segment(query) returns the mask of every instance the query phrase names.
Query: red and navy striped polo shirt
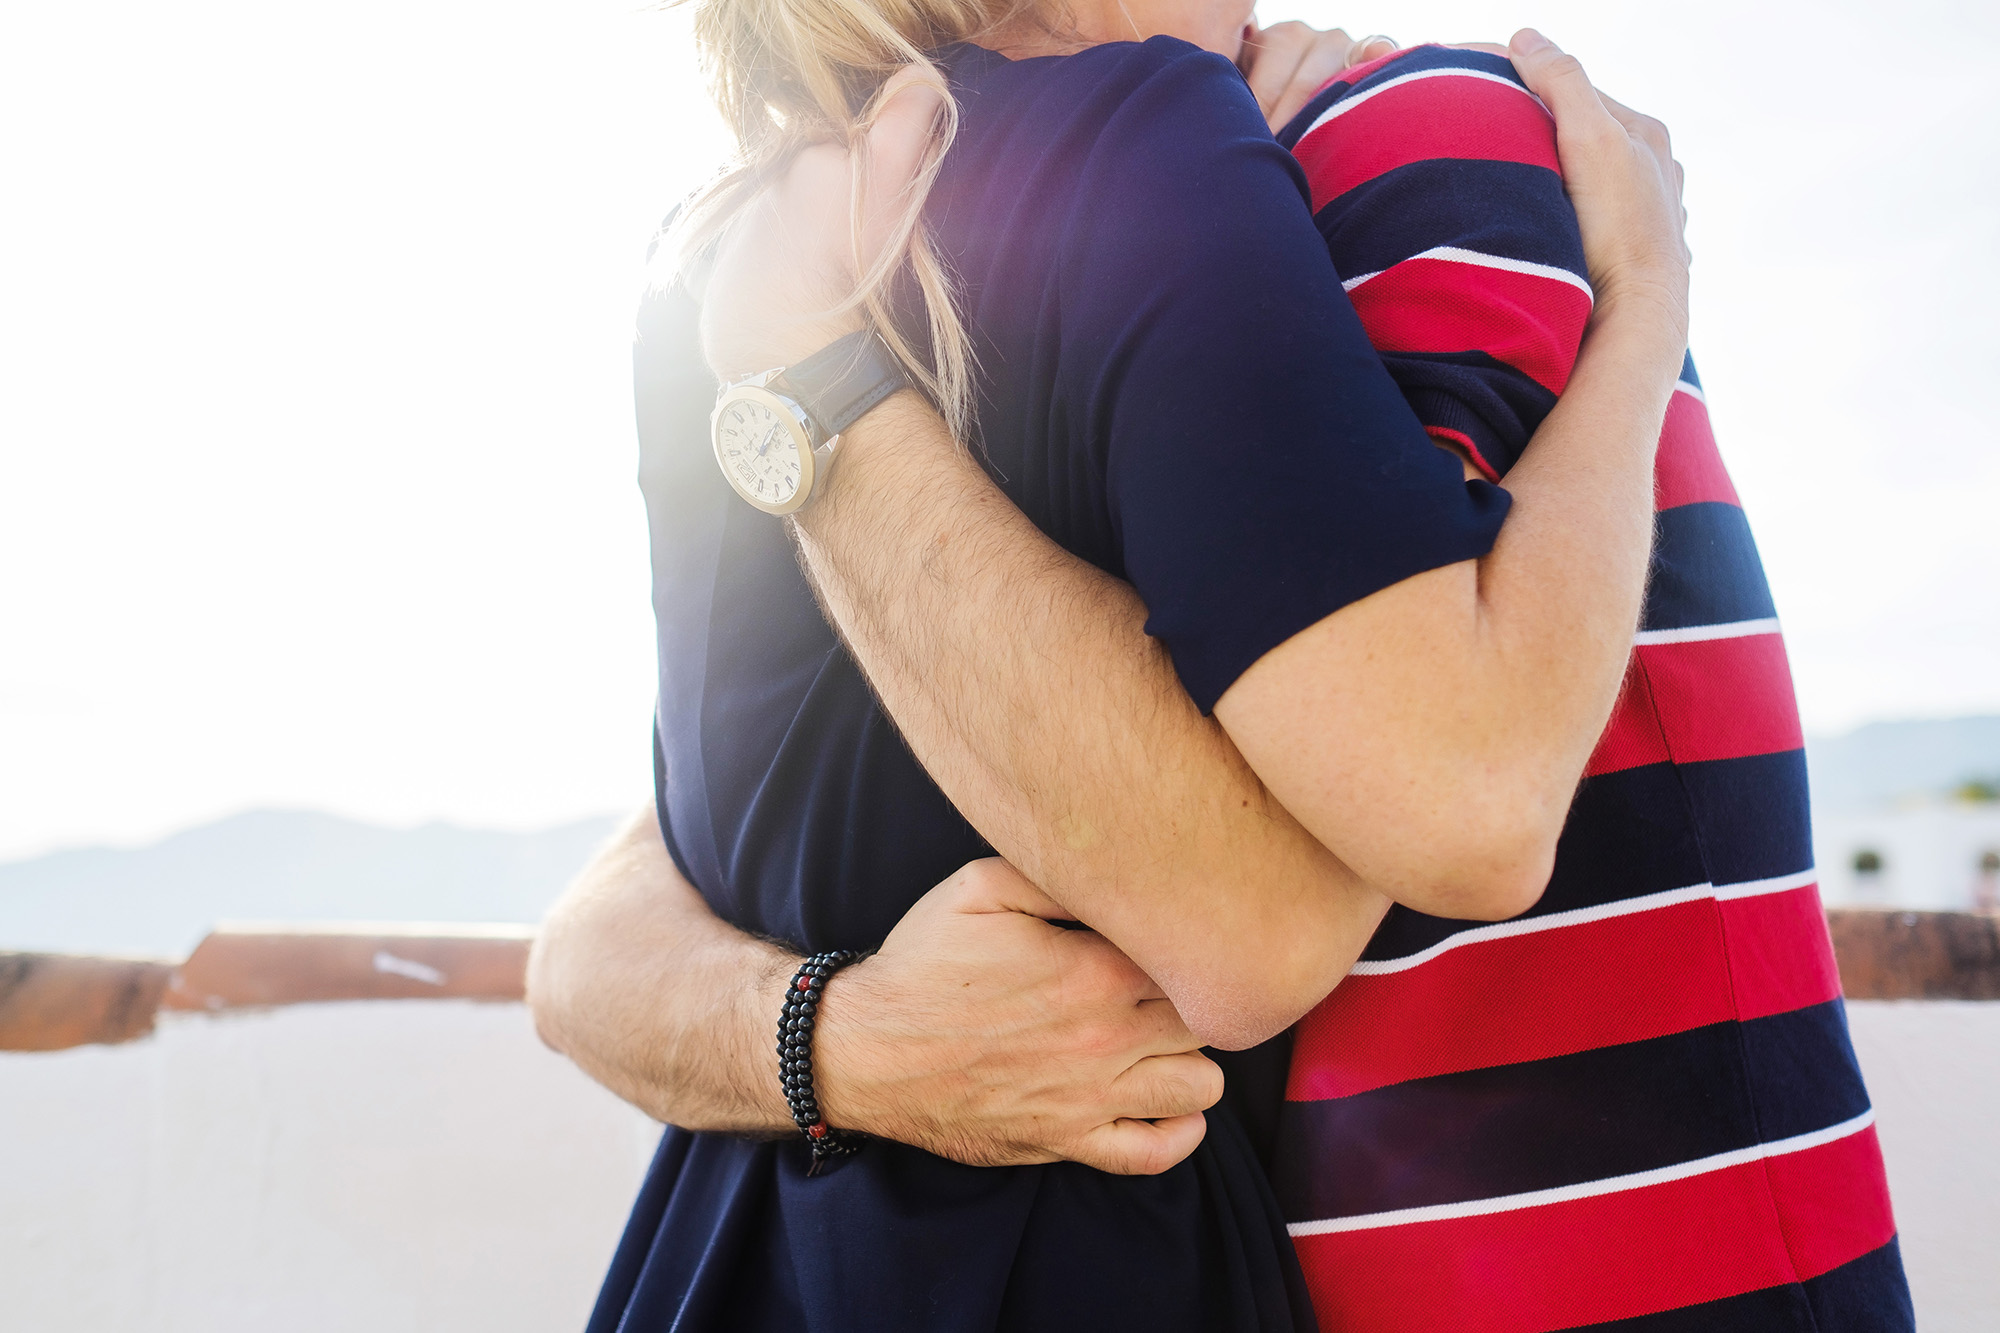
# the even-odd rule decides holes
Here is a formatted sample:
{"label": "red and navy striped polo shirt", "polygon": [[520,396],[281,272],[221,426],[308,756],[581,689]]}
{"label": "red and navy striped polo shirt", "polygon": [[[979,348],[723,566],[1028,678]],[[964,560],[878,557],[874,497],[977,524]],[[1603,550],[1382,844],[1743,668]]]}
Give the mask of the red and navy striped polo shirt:
{"label": "red and navy striped polo shirt", "polygon": [[[1801,732],[1778,622],[1747,522],[1711,434],[1705,400],[1690,360],[1668,412],[1658,454],[1656,542],[1643,618],[1623,695],[1578,793],[1544,898],[1528,914],[1497,924],[1446,920],[1393,908],[1347,980],[1298,1026],[1275,1168],[1278,1190],[1325,1333],[1536,1332],[1605,1325],[1630,1330],[1874,1331],[1913,1327],[1872,1113],[1849,1040],[1814,871]],[[1317,221],[1370,336],[1432,435],[1461,444],[1491,476],[1503,476],[1566,384],[1592,304],[1576,221],[1561,188],[1552,120],[1503,58],[1427,46],[1354,70],[1323,90],[1280,137],[1305,166]]]}

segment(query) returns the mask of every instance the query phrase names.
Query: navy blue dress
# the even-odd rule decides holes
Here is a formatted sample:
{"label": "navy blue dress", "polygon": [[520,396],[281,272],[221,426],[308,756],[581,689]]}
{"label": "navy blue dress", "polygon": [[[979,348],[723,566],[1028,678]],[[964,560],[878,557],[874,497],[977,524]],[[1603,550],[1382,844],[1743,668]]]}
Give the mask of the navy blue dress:
{"label": "navy blue dress", "polygon": [[[1274,141],[1230,62],[1166,38],[1017,63],[972,46],[944,53],[964,119],[926,216],[959,276],[981,368],[977,442],[990,473],[1027,515],[1065,548],[1137,586],[1190,694],[1204,710],[1261,654],[1334,610],[1406,576],[1487,552],[1507,500],[1430,443],[1362,332],[1312,222],[1299,167]],[[667,1130],[602,1291],[590,1331],[1144,1330],[1148,1333],[1311,1330],[1314,1321],[1260,1155],[1283,1085],[1281,1045],[1230,1059],[1231,1091],[1192,1157],[1159,1177],[1116,1177],[1072,1164],[980,1170],[881,1140],[808,1180],[803,1145]],[[782,523],[737,500],[715,468],[706,433],[716,385],[701,364],[687,299],[667,293],[645,303],[635,352],[644,491],[651,529],[661,672],[656,751],[661,819],[674,859],[722,918],[808,950],[873,947],[926,890],[990,848],[916,763],[817,608]]]}

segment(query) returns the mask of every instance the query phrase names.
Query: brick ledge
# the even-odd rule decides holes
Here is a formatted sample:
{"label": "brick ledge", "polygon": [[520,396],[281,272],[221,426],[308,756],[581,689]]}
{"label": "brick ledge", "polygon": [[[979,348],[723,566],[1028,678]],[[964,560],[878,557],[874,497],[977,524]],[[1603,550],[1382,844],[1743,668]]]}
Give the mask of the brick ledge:
{"label": "brick ledge", "polygon": [[[383,999],[454,998],[501,1002],[521,1000],[531,926],[404,923],[267,924],[237,923],[218,928],[184,961],[0,952],[0,1051],[43,1051],[132,1040],[152,1032],[160,1010],[209,1012],[313,1002]],[[2000,915],[1840,908],[1828,914],[1845,993],[1851,999],[2000,1000]]]}
{"label": "brick ledge", "polygon": [[0,1050],[45,1051],[85,1044],[125,1042],[150,1033],[161,1010],[208,1012],[326,1001],[437,998],[515,1001],[521,1000],[532,926],[401,923],[268,924],[236,923],[217,928],[180,964],[159,960],[0,952]]}

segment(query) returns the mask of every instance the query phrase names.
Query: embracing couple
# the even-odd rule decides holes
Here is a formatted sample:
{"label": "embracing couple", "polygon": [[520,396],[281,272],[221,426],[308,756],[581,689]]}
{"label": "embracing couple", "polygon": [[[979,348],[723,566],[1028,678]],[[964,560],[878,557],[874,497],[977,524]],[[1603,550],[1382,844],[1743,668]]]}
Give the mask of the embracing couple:
{"label": "embracing couple", "polygon": [[1800,734],[1774,609],[1689,362],[1679,176],[1661,126],[1596,93],[1576,62],[1530,31],[1505,48],[1353,46],[1341,33],[1252,29],[1242,0],[697,0],[697,34],[743,159],[683,211],[668,239],[675,276],[644,304],[635,359],[660,658],[655,805],[598,858],[549,917],[531,962],[530,997],[544,1038],[668,1128],[599,1298],[592,1332],[845,1330],[1728,1330],[1875,1331],[1913,1326],[1872,1119],[1850,1046],[1812,868]]}

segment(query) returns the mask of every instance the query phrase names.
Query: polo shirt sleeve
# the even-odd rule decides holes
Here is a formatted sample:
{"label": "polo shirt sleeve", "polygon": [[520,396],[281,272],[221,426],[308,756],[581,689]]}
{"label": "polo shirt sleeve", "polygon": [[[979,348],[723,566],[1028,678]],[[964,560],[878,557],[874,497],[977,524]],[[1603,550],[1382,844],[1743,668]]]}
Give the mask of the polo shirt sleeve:
{"label": "polo shirt sleeve", "polygon": [[1298,165],[1273,139],[1238,72],[1219,56],[1189,48],[1161,65],[1110,117],[1092,155],[1085,199],[1069,229],[1060,281],[1071,426],[1104,449],[1110,513],[1125,572],[1149,607],[1148,632],[1165,642],[1189,693],[1204,712],[1262,654],[1338,609],[1414,574],[1486,554],[1509,507],[1506,493],[1484,481],[1466,482],[1458,460],[1433,444],[1370,344],[1316,231]]}

